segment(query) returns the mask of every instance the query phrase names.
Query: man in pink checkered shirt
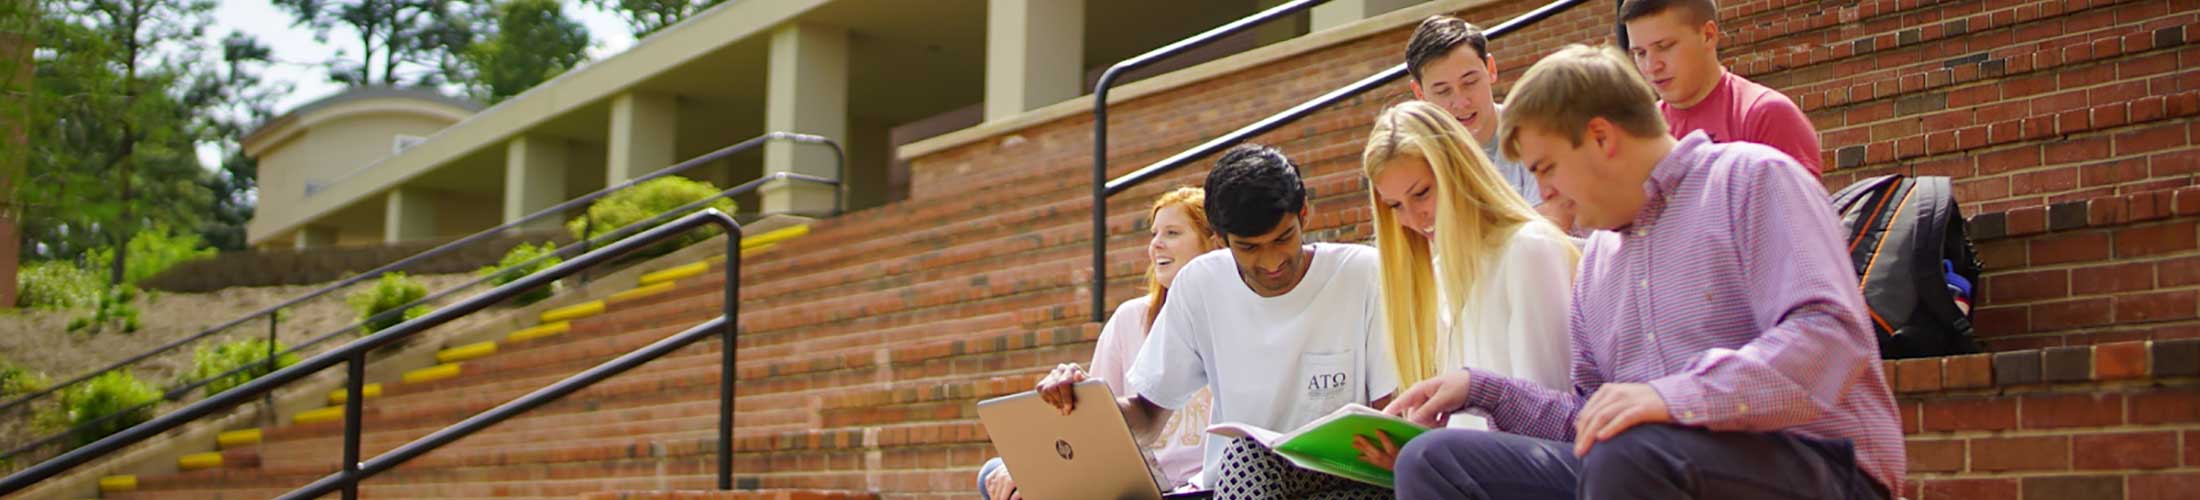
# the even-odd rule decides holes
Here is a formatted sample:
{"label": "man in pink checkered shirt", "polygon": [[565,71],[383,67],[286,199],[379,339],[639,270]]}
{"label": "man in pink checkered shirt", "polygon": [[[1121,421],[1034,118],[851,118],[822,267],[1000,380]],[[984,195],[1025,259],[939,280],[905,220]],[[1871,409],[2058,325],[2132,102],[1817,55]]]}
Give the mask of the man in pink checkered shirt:
{"label": "man in pink checkered shirt", "polygon": [[1877,347],[1835,219],[1815,178],[1780,151],[1754,143],[1713,144],[1701,131],[1673,139],[1659,113],[1654,92],[1616,51],[1577,46],[1561,50],[1529,69],[1510,95],[1502,117],[1504,155],[1521,160],[1544,186],[1575,202],[1575,227],[1599,229],[1583,252],[1570,315],[1573,390],[1560,392],[1470,367],[1408,388],[1386,410],[1426,423],[1458,410],[1486,416],[1498,432],[1442,430],[1413,439],[1397,457],[1397,490],[1401,498],[1832,498],[1887,499],[1900,490],[1905,462],[1899,419],[1878,362]]}

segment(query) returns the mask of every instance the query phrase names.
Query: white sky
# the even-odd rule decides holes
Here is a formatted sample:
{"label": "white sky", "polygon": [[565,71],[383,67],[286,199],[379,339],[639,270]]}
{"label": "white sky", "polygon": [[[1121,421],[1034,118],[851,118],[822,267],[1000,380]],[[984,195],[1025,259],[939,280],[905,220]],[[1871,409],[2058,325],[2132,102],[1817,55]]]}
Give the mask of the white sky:
{"label": "white sky", "polygon": [[[279,87],[286,84],[291,88],[275,105],[277,114],[341,90],[341,86],[328,80],[325,62],[344,50],[353,57],[360,53],[355,32],[339,25],[329,32],[328,43],[316,42],[312,28],[295,25],[293,17],[267,0],[220,0],[206,40],[218,48],[218,42],[233,32],[241,32],[256,37],[262,43],[272,48],[275,63],[262,72],[263,78]],[[570,0],[565,0],[567,11],[590,30],[593,43],[589,52],[590,60],[599,60],[626,49],[635,42],[628,27],[617,15]],[[219,165],[220,152],[212,145],[203,145],[198,153],[203,162],[211,168]]]}

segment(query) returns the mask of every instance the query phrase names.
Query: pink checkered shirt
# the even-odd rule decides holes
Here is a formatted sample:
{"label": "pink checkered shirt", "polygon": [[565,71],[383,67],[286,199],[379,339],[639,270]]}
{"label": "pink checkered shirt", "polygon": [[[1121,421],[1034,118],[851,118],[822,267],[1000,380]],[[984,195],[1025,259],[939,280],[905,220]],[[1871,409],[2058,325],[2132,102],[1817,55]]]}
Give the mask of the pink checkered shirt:
{"label": "pink checkered shirt", "polygon": [[1573,392],[1555,391],[1493,373],[1474,370],[1467,407],[1488,414],[1498,430],[1555,440],[1572,441],[1576,416],[1589,396],[1607,382],[1647,383],[1665,399],[1676,423],[1724,431],[1782,431],[1819,439],[1847,439],[1855,446],[1857,465],[1898,495],[1906,466],[1899,417],[1879,364],[1875,334],[1866,322],[1857,280],[1823,189],[1787,156],[1767,146],[1743,143],[1712,144],[1701,131],[1685,136],[1646,182],[1647,203],[1630,226],[1595,234],[1584,252],[1570,320]]}

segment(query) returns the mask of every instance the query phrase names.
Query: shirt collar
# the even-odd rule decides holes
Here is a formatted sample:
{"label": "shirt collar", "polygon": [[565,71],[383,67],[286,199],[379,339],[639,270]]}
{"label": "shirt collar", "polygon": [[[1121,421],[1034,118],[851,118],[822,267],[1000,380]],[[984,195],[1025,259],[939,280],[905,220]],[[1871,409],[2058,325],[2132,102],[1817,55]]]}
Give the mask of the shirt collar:
{"label": "shirt collar", "polygon": [[1664,204],[1665,196],[1675,190],[1704,159],[1710,152],[1702,147],[1713,143],[1704,131],[1695,130],[1682,137],[1669,154],[1656,165],[1644,185],[1645,199],[1644,207],[1639,211],[1631,226],[1635,228],[1647,228],[1649,222]]}

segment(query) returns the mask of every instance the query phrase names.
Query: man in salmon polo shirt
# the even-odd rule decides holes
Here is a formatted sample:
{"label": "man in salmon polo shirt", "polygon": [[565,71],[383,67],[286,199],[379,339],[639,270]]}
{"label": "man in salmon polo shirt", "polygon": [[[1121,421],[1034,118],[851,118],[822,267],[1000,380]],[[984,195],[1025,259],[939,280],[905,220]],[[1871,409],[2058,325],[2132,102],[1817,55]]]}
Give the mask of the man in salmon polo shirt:
{"label": "man in salmon polo shirt", "polygon": [[1662,100],[1658,105],[1676,140],[1696,130],[1702,130],[1715,142],[1739,141],[1765,144],[1789,155],[1815,176],[1822,172],[1819,136],[1803,112],[1788,96],[1728,71],[1718,59],[1719,34],[1715,0],[1627,0],[1622,4],[1620,16],[1628,35],[1628,48],[1636,66]]}

